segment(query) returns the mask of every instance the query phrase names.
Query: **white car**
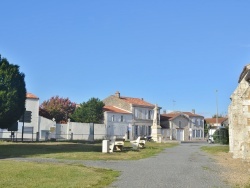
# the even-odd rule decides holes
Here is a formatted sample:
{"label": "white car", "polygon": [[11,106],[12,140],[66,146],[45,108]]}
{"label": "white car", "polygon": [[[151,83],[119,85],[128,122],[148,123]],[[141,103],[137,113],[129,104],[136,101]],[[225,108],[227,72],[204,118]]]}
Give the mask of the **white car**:
{"label": "white car", "polygon": [[207,141],[209,144],[214,143],[214,140],[212,135],[209,135],[208,139],[207,140]]}

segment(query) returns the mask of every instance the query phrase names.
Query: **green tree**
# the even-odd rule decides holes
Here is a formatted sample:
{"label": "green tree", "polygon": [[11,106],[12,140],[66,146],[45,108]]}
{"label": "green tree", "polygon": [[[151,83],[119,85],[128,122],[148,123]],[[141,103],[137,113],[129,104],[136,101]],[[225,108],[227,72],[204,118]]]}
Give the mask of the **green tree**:
{"label": "green tree", "polygon": [[78,122],[89,123],[102,123],[103,121],[103,108],[105,104],[97,98],[92,98],[86,102],[81,103],[80,105],[71,116],[72,121]]}
{"label": "green tree", "polygon": [[218,129],[214,132],[213,137],[215,143],[225,144],[229,144],[229,133],[228,128],[221,128],[219,129]]}
{"label": "green tree", "polygon": [[205,137],[208,135],[209,127],[210,129],[209,125],[209,123],[208,125],[205,119],[204,121],[204,131]]}
{"label": "green tree", "polygon": [[[224,116],[222,114],[218,114],[218,118],[222,118]],[[213,118],[217,118],[217,115],[215,114],[211,117]]]}
{"label": "green tree", "polygon": [[59,123],[64,123],[68,121],[68,119],[73,112],[75,111],[76,105],[76,104],[70,101],[69,98],[62,98],[58,96],[54,96],[56,97],[51,97],[50,99],[45,101],[40,105],[39,110],[39,115],[40,115],[46,118],[51,119],[55,118],[56,122]]}
{"label": "green tree", "polygon": [[10,128],[23,114],[25,110],[26,90],[25,82],[24,80],[25,76],[24,74],[19,72],[19,66],[17,65],[10,64],[6,58],[1,58],[1,54],[0,57],[0,128],[4,129],[6,128]]}

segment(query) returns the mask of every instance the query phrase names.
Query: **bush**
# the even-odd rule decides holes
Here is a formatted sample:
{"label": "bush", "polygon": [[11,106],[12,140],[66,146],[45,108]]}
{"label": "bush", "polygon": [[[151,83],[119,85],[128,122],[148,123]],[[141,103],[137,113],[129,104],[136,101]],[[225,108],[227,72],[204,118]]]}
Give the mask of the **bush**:
{"label": "bush", "polygon": [[214,134],[213,133],[213,138],[215,143],[224,144],[229,144],[229,135],[228,128],[221,128],[217,130],[216,130]]}

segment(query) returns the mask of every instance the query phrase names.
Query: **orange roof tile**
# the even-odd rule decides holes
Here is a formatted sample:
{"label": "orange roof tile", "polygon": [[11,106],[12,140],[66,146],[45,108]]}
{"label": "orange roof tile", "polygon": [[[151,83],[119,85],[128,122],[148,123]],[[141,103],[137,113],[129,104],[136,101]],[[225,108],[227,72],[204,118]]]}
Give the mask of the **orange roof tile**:
{"label": "orange roof tile", "polygon": [[103,109],[105,111],[107,111],[115,113],[120,113],[129,114],[131,113],[126,111],[113,106],[104,106]]}
{"label": "orange roof tile", "polygon": [[[205,119],[207,123],[214,124],[216,124],[217,122],[217,118],[207,118]],[[229,119],[227,118],[218,118],[218,122],[220,124]]]}
{"label": "orange roof tile", "polygon": [[174,113],[162,114],[161,115],[161,120],[171,120],[181,115],[182,114],[186,115],[184,113],[178,112],[172,112]]}
{"label": "orange roof tile", "polygon": [[194,114],[190,112],[180,112],[176,111],[178,112],[173,112],[165,114],[161,114],[161,116],[165,119],[169,119],[169,120],[173,119],[181,114],[184,114],[190,117],[204,117],[196,114]]}
{"label": "orange roof tile", "polygon": [[38,97],[31,93],[26,93],[26,98],[35,99],[40,99]]}
{"label": "orange roof tile", "polygon": [[195,114],[191,112],[181,112],[191,117],[195,117],[193,116],[198,117],[203,117],[203,116],[196,114]]}
{"label": "orange roof tile", "polygon": [[133,105],[146,106],[153,107],[156,106],[147,102],[142,99],[138,98],[125,97],[121,97],[119,98]]}

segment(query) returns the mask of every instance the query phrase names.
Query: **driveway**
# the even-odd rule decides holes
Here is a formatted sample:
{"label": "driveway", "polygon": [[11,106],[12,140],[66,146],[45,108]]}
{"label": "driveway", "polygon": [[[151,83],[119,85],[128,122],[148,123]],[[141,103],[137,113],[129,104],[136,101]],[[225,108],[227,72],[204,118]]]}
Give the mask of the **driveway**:
{"label": "driveway", "polygon": [[206,145],[203,143],[184,143],[172,148],[167,149],[158,155],[150,158],[133,161],[84,161],[83,163],[87,166],[97,167],[102,168],[107,168],[116,170],[121,171],[121,175],[116,181],[112,183],[110,187],[127,188],[162,188],[166,187],[183,188],[192,188],[231,187],[221,180],[219,175],[221,170],[217,164],[205,153],[200,150],[201,146]]}

